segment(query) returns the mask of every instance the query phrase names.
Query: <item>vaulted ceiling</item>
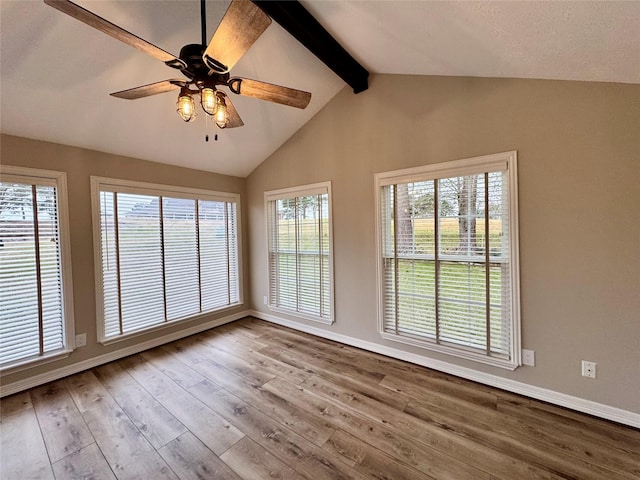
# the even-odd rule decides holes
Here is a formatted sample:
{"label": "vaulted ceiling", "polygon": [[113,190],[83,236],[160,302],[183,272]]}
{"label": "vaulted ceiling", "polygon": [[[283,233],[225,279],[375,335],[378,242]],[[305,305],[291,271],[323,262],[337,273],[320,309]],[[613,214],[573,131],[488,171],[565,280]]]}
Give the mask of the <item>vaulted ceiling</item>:
{"label": "vaulted ceiling", "polygon": [[[0,1],[1,78],[1,132],[242,177],[246,176],[310,119],[346,85],[341,79],[274,21],[232,70],[233,74],[312,92],[311,104],[304,111],[251,98],[231,96],[246,126],[217,132],[219,141],[212,140],[215,129],[202,113],[194,123],[184,124],[175,113],[176,92],[130,101],[109,97],[111,92],[175,77],[179,72],[39,2],[6,0]],[[356,60],[373,74],[459,75],[640,83],[640,2],[471,2],[303,0],[302,4]],[[200,8],[198,0],[166,1],[75,1],[82,6],[171,53],[178,54],[182,45],[200,42]],[[208,36],[213,33],[230,1],[207,1]]]}

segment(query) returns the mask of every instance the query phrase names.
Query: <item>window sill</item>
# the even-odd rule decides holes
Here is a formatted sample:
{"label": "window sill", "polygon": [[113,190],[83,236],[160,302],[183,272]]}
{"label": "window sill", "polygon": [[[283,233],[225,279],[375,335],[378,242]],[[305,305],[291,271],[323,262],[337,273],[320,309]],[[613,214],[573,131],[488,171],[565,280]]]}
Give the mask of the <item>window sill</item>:
{"label": "window sill", "polygon": [[292,310],[270,306],[267,306],[269,310],[275,313],[288,315],[294,317],[305,320],[313,321],[319,323],[327,325],[332,325],[334,322],[334,318],[323,318],[308,314]]}
{"label": "window sill", "polygon": [[392,334],[384,332],[380,332],[381,337],[388,340],[418,347],[424,349],[446,354],[460,358],[513,371],[520,365],[511,360],[504,359],[493,357],[489,357],[485,355],[477,353],[473,351],[434,343],[406,336]]}
{"label": "window sill", "polygon": [[243,306],[244,302],[239,302],[219,309],[180,319],[174,320],[157,325],[152,326],[144,329],[138,330],[113,337],[103,338],[99,339],[99,343],[105,346],[123,342],[130,339],[149,334],[151,334],[192,321],[202,320],[213,315],[218,315]]}
{"label": "window sill", "polygon": [[58,350],[49,354],[25,360],[20,360],[4,366],[0,367],[0,373],[4,376],[37,367],[38,366],[56,361],[66,358],[72,353],[73,349],[66,349],[64,350]]}

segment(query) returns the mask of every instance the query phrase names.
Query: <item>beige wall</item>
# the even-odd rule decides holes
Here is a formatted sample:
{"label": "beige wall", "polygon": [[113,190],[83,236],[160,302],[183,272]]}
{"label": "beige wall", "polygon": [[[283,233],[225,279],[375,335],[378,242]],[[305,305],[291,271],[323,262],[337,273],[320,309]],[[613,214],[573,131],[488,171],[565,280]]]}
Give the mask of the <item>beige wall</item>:
{"label": "beige wall", "polygon": [[[11,136],[3,135],[0,139],[1,164],[66,171],[68,187],[75,332],[87,334],[87,346],[74,351],[68,358],[2,377],[2,384],[6,385],[50,370],[63,367],[142,342],[243,310],[246,306],[228,310],[221,314],[214,314],[200,320],[184,322],[152,334],[148,334],[104,347],[96,342],[96,309],[94,279],[94,264],[90,188],[90,179],[92,175],[203,189],[241,194],[243,246],[243,257],[247,259],[246,213],[244,179],[177,167],[72,147]],[[245,301],[248,302],[248,269],[246,261],[243,274]]]}
{"label": "beige wall", "polygon": [[[240,193],[242,197],[245,306],[269,313],[261,299],[267,291],[266,254],[263,193],[267,190],[332,180],[333,199],[336,324],[329,326],[303,321],[306,325],[459,365],[634,412],[640,413],[640,156],[640,87],[636,85],[522,80],[377,75],[371,78],[370,90],[354,96],[346,87],[315,117],[245,180],[44,142],[3,135],[0,142],[2,163],[68,172],[76,333],[87,333],[89,346],[77,350],[67,359],[3,377],[3,385],[120,349],[197,324],[192,322],[107,347],[96,344],[94,272],[89,176],[95,175]],[[377,334],[373,173],[510,150],[518,150],[519,180],[522,321],[523,347],[536,350],[537,367],[523,367],[510,372],[383,340]],[[581,359],[598,362],[598,378],[593,380],[580,377]]]}
{"label": "beige wall", "polygon": [[[328,180],[332,180],[336,323],[331,326],[299,321],[354,338],[385,345],[619,408],[640,413],[640,125],[640,85],[523,80],[377,75],[371,78],[370,89],[356,96],[345,87],[325,108],[247,178],[252,306],[269,314],[262,300],[267,291],[266,256],[263,191]],[[511,150],[518,151],[519,180],[522,335],[524,348],[535,350],[537,365],[510,372],[383,340],[377,334],[376,303],[376,266],[373,174],[379,172]],[[581,378],[580,362],[584,358],[598,363],[598,379]]]}

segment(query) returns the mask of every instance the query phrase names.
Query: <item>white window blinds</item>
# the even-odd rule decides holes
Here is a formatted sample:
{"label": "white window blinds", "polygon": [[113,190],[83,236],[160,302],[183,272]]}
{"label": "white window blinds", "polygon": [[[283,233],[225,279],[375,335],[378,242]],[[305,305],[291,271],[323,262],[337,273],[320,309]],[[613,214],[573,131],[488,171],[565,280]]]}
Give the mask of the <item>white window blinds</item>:
{"label": "white window blinds", "polygon": [[[0,179],[0,362],[2,367],[31,362],[40,358],[67,351],[66,330],[67,314],[65,304],[64,290],[59,198],[59,182],[63,181],[63,174],[53,171],[49,177],[40,170],[37,175],[19,174],[3,174]],[[15,169],[21,171],[29,169]]]}
{"label": "white window blinds", "polygon": [[200,195],[157,192],[145,187],[144,194],[106,184],[100,187],[99,195],[102,284],[102,308],[104,320],[104,340],[237,304],[240,302],[239,283],[237,214],[237,199],[219,200]]}
{"label": "white window blinds", "polygon": [[331,256],[330,183],[266,193],[269,243],[269,304],[270,308],[296,314],[305,318],[327,322],[332,322],[332,263]]}
{"label": "white window blinds", "polygon": [[403,176],[396,182],[391,174],[380,187],[381,277],[381,325],[383,336],[437,349],[490,363],[512,367],[519,357],[519,332],[519,321],[514,313],[514,290],[517,286],[513,239],[515,223],[511,217],[513,211],[512,171],[515,161],[483,165],[481,159],[467,162],[469,174],[464,174],[465,168],[457,168],[455,177],[440,170]]}

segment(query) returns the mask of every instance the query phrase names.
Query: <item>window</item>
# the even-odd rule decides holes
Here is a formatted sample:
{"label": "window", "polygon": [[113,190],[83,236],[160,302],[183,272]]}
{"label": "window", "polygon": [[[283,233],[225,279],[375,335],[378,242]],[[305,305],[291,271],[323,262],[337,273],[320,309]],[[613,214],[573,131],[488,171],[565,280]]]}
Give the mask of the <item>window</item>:
{"label": "window", "polygon": [[506,368],[516,368],[520,360],[516,152],[511,152],[376,175],[379,215],[379,321],[381,333],[384,338],[403,342]]}
{"label": "window", "polygon": [[239,271],[239,195],[92,177],[92,187],[97,268],[99,333],[101,342],[105,343],[127,335],[236,305],[241,302]]}
{"label": "window", "polygon": [[51,360],[70,353],[73,343],[73,324],[67,214],[66,205],[66,178],[64,173],[6,166],[1,166],[0,171],[0,352],[1,368],[6,369],[31,364],[44,359]]}
{"label": "window", "polygon": [[271,309],[294,314],[303,318],[329,323],[333,321],[332,277],[333,267],[332,262],[330,182],[295,188],[266,192],[265,199],[268,223],[269,273],[269,305]]}

